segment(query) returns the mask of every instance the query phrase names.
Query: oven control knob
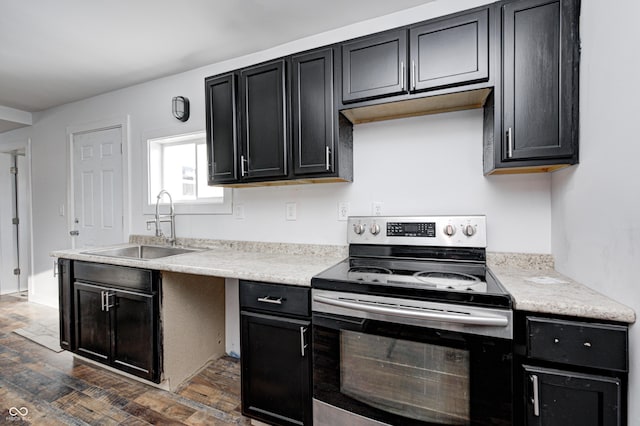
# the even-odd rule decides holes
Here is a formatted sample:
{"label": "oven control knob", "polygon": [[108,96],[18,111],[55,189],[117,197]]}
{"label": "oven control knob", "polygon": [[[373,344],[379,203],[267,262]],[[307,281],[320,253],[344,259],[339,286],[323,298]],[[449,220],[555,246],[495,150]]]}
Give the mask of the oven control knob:
{"label": "oven control knob", "polygon": [[353,228],[355,233],[359,235],[361,235],[364,233],[365,229],[365,227],[361,224],[354,224],[354,226]]}
{"label": "oven control knob", "polygon": [[444,234],[450,237],[454,235],[456,231],[456,229],[453,225],[449,224],[444,227]]}
{"label": "oven control knob", "polygon": [[370,233],[373,235],[378,235],[380,232],[380,226],[377,224],[372,224],[370,227]]}
{"label": "oven control knob", "polygon": [[476,232],[475,228],[472,225],[468,224],[463,229],[463,233],[468,237],[472,237]]}

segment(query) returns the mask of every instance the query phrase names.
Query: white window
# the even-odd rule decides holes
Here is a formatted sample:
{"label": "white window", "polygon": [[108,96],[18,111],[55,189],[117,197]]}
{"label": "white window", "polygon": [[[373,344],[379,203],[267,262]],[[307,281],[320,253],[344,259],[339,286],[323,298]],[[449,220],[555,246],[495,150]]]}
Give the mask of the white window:
{"label": "white window", "polygon": [[[148,166],[146,195],[147,199],[145,213],[153,213],[150,208],[155,208],[158,193],[163,189],[169,192],[176,208],[176,213],[231,213],[231,191],[221,187],[209,186],[207,180],[208,168],[207,157],[206,136],[205,132],[193,133],[147,139]],[[161,204],[168,204],[168,197],[161,198]]]}

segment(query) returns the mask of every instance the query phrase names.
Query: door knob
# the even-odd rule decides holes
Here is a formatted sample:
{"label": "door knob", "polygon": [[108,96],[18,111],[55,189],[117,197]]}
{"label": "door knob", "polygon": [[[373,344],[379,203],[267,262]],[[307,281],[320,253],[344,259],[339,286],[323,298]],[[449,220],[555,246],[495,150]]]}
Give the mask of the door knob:
{"label": "door knob", "polygon": [[79,235],[79,231],[77,230],[73,230],[68,233],[72,236],[77,236]]}

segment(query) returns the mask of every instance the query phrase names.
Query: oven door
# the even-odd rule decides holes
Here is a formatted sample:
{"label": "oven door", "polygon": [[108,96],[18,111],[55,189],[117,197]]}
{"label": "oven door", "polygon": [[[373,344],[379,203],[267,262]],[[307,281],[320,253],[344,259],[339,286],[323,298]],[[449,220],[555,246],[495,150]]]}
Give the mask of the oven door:
{"label": "oven door", "polygon": [[[471,326],[467,331],[463,325],[442,324],[445,329],[438,328],[438,321],[427,320],[419,321],[382,313],[371,314],[354,307],[333,307],[317,300],[328,300],[317,295],[325,292],[316,292],[314,296],[313,329],[313,369],[314,425],[356,424],[429,425],[512,425],[512,340],[483,334],[468,333],[479,326]],[[342,297],[351,305],[354,297]],[[386,300],[382,309],[390,309]]]}

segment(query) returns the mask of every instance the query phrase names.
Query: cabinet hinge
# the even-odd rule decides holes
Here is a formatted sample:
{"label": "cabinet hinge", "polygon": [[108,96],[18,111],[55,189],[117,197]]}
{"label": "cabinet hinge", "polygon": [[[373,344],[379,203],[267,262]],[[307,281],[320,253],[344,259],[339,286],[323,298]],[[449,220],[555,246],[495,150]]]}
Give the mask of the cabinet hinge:
{"label": "cabinet hinge", "polygon": [[19,218],[15,217],[16,218],[12,218],[12,224],[14,225],[18,225],[19,223]]}
{"label": "cabinet hinge", "polygon": [[13,274],[16,275],[20,275],[21,273],[21,272],[20,268],[17,268],[13,269]]}
{"label": "cabinet hinge", "polygon": [[11,167],[10,169],[10,173],[14,175],[17,175],[18,173],[18,168],[16,167]]}

